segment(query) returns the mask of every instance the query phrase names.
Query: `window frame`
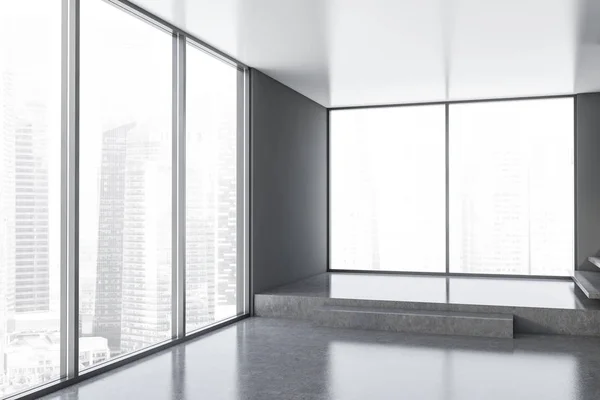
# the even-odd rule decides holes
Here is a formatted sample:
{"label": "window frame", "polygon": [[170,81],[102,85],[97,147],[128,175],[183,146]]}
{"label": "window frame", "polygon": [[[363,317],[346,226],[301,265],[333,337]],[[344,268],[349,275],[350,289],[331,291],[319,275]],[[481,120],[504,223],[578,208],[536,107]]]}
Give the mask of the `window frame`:
{"label": "window frame", "polygon": [[[328,144],[327,148],[328,158],[327,162],[328,174],[328,235],[329,240],[328,249],[328,272],[364,272],[387,273],[411,274],[437,275],[446,273],[447,267],[443,266],[435,271],[400,269],[383,269],[379,270],[363,269],[355,269],[331,268],[331,262],[332,254],[331,247],[333,234],[333,230],[331,206],[332,198],[331,191],[332,187],[331,183],[332,169],[330,163],[332,151],[331,134],[331,121],[332,123],[331,111],[335,112],[372,110],[396,109],[402,110],[411,109],[419,110],[416,112],[423,112],[423,108],[428,108],[431,113],[440,113],[435,119],[440,122],[441,131],[435,133],[436,139],[442,141],[440,146],[446,158],[442,165],[436,165],[436,173],[444,182],[445,187],[447,187],[447,156],[448,148],[447,125],[447,105],[440,103],[418,103],[420,104],[389,105],[378,107],[366,106],[368,107],[360,107],[338,108],[328,110]],[[444,246],[444,251],[435,251],[447,260],[448,249],[447,236],[447,222],[442,221],[435,221],[435,225],[441,227],[440,231],[445,238],[441,241],[440,246]],[[444,220],[447,221],[448,217],[448,208],[446,203],[438,210],[444,213]],[[447,194],[445,189],[441,191],[447,199]],[[435,153],[439,155],[439,150],[436,145]]]}
{"label": "window frame", "polygon": [[[79,370],[79,146],[80,103],[80,0],[60,0],[62,18],[61,45],[61,184],[60,289],[60,378],[9,395],[6,399],[36,399],[95,376],[236,322],[248,317],[251,311],[249,253],[250,227],[250,198],[249,173],[250,169],[249,124],[249,69],[246,65],[140,7],[125,0],[89,0],[106,2],[132,17],[137,18],[172,36],[172,160],[172,271],[172,301],[171,338],[167,340],[139,350],[113,358],[83,371]],[[238,73],[237,90],[236,134],[237,146],[236,162],[237,182],[237,242],[238,254],[236,290],[238,302],[238,314],[187,333],[185,326],[185,98],[186,82],[185,43],[189,43],[223,62],[235,67]]]}
{"label": "window frame", "polygon": [[[574,161],[573,176],[574,201],[573,208],[573,260],[572,269],[574,273],[577,262],[577,184],[576,175],[577,171],[576,146],[576,111],[577,107],[576,94],[562,95],[515,97],[466,100],[390,104],[362,106],[332,107],[327,109],[327,216],[327,272],[341,273],[413,275],[444,276],[491,278],[518,278],[523,279],[572,280],[572,276],[527,275],[511,274],[463,273],[450,272],[450,231],[449,227],[450,221],[450,176],[449,172],[450,166],[450,115],[449,110],[451,105],[459,104],[482,103],[526,101],[533,100],[561,99],[568,98],[573,100],[573,157]],[[331,219],[332,213],[331,190],[332,172],[331,163],[331,111],[378,108],[424,106],[427,105],[445,105],[445,136],[446,140],[445,165],[446,182],[445,189],[446,211],[446,272],[398,271],[387,270],[345,269],[331,269],[332,223]]]}
{"label": "window frame", "polygon": [[237,80],[236,90],[237,94],[236,153],[236,189],[237,193],[236,214],[236,233],[237,237],[236,258],[236,288],[237,292],[236,301],[236,315],[226,318],[225,322],[250,313],[251,302],[250,287],[249,240],[250,236],[249,225],[250,210],[249,205],[249,184],[248,173],[250,169],[249,148],[249,69],[242,67],[228,58],[218,54],[205,47],[198,41],[188,36],[178,34],[177,43],[178,62],[180,76],[178,87],[177,99],[179,117],[175,117],[173,121],[182,121],[177,128],[178,154],[177,159],[179,163],[177,168],[180,172],[178,178],[178,188],[174,188],[178,195],[177,229],[183,242],[177,247],[178,257],[180,261],[177,286],[183,289],[177,291],[179,304],[184,305],[183,309],[177,311],[181,319],[177,321],[177,334],[181,337],[193,336],[218,323],[219,321],[200,327],[188,329],[186,318],[186,297],[185,292],[186,284],[185,271],[187,263],[186,255],[187,251],[186,243],[187,217],[187,150],[186,141],[188,133],[186,112],[187,104],[187,70],[188,62],[187,53],[188,49],[196,50],[218,59],[236,70]]}

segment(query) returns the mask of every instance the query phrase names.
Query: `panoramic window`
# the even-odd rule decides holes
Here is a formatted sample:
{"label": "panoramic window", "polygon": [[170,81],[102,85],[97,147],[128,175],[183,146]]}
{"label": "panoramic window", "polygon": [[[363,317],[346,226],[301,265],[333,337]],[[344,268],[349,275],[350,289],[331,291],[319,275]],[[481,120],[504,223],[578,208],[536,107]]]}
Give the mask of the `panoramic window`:
{"label": "panoramic window", "polygon": [[61,0],[33,0],[28,2],[14,1],[0,1],[0,397],[5,397],[59,378],[61,365],[60,302],[61,180]]}
{"label": "panoramic window", "polygon": [[450,137],[449,185],[450,199],[450,271],[457,273],[512,274],[529,275],[571,275],[573,270],[574,206],[573,98],[471,103],[449,105]]}
{"label": "panoramic window", "polygon": [[440,105],[339,110],[330,112],[331,269],[437,272],[444,272],[446,268],[445,179],[445,107]]}
{"label": "panoramic window", "polygon": [[238,278],[242,278],[239,270],[241,253],[238,247],[238,234],[243,228],[242,221],[238,219],[238,183],[237,169],[238,147],[244,144],[238,142],[238,100],[242,94],[238,92],[238,81],[242,72],[235,67],[188,43],[186,47],[187,72],[186,77],[186,293],[186,329],[188,333],[202,327],[233,316],[243,312],[238,293]]}
{"label": "panoramic window", "polygon": [[80,177],[79,268],[80,368],[85,369],[122,355],[139,350],[171,338],[172,214],[172,40],[172,36],[102,0],[81,1]]}
{"label": "panoramic window", "polygon": [[[75,378],[94,369],[108,367],[110,361],[136,353],[247,312],[245,273],[246,109],[246,69],[224,56],[215,56],[181,32],[175,32],[143,11],[100,0],[73,1],[35,0],[0,2],[0,398],[16,396],[41,386]],[[171,247],[186,237],[186,265]],[[185,289],[171,278],[186,275]],[[181,207],[185,207],[186,224],[181,226],[177,217],[183,215]],[[178,88],[188,91],[185,100],[179,96]],[[179,53],[179,46],[186,41],[186,52]],[[183,149],[188,161],[179,158]],[[176,128],[188,125],[185,132]]]}

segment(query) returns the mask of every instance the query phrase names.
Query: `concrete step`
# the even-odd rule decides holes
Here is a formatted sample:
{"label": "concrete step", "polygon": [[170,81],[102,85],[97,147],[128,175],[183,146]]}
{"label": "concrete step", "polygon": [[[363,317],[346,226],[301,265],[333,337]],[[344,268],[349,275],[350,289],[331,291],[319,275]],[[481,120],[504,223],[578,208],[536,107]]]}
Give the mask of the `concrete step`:
{"label": "concrete step", "polygon": [[446,335],[505,338],[513,338],[513,315],[507,314],[472,313],[440,311],[403,310],[402,309],[331,306],[325,305],[318,309],[315,315],[314,322],[320,326],[339,328],[361,329],[391,331],[407,333]]}
{"label": "concrete step", "polygon": [[583,292],[589,299],[600,299],[600,272],[584,271],[575,271],[573,278],[573,280],[575,283]]}

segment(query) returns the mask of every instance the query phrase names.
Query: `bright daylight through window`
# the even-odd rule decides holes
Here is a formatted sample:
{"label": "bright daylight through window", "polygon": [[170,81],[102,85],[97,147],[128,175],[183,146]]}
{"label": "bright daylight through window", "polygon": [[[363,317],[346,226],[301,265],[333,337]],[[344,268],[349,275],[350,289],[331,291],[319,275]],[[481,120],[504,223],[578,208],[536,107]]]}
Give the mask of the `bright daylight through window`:
{"label": "bright daylight through window", "polygon": [[236,67],[223,62],[188,43],[186,47],[187,74],[186,133],[186,329],[190,332],[217,321],[237,315],[243,311],[242,297],[237,295],[238,278],[244,277],[237,273],[241,254],[237,247],[237,233],[243,230],[243,219],[238,219],[238,181],[235,161],[238,153],[238,129],[236,116],[238,111],[238,81],[243,82],[242,72]]}
{"label": "bright daylight through window", "polygon": [[572,275],[574,262],[573,250],[574,234],[574,152],[573,148],[574,110],[572,98],[508,101],[449,105],[450,136],[450,271],[460,273],[512,274],[523,275]]}
{"label": "bright daylight through window", "polygon": [[[63,378],[75,378],[79,373],[106,366],[109,362],[247,312],[244,253],[245,229],[245,81],[247,71],[235,63],[209,52],[186,35],[129,11],[126,7],[103,1],[32,0],[0,2],[0,399]],[[174,256],[173,242],[182,243],[185,236],[187,263]],[[186,105],[174,89],[186,85],[188,113],[173,113]],[[187,39],[187,60],[174,50]],[[186,225],[176,219],[186,205]],[[175,284],[174,276],[186,277],[185,285]],[[70,253],[71,241],[78,243],[78,254]],[[69,200],[72,193],[78,193],[77,207]],[[187,163],[180,162],[180,153],[187,153]],[[70,222],[62,224],[66,209]],[[174,72],[189,70],[174,79]],[[184,168],[174,174],[174,165]]]}
{"label": "bright daylight through window", "polygon": [[171,338],[171,250],[172,78],[172,39],[170,35],[102,1],[83,1],[81,7],[80,172],[80,248],[79,314],[81,327],[79,345],[81,368],[86,368],[120,355],[143,348]]}
{"label": "bright daylight through window", "polygon": [[[574,110],[572,98],[448,104],[448,166],[445,165],[445,105],[333,110],[330,115],[331,223],[331,269],[437,272],[446,272],[445,198],[448,189],[449,211],[449,271],[455,273],[561,276],[569,276],[573,273],[574,219]],[[448,188],[445,182],[446,167],[449,178]]]}
{"label": "bright daylight through window", "polygon": [[433,105],[332,111],[330,115],[331,219],[331,269],[441,272],[445,272],[445,109],[443,105]]}
{"label": "bright daylight through window", "polygon": [[0,1],[0,398],[58,378],[60,374],[60,317],[61,158],[61,0],[34,0],[30,1]]}

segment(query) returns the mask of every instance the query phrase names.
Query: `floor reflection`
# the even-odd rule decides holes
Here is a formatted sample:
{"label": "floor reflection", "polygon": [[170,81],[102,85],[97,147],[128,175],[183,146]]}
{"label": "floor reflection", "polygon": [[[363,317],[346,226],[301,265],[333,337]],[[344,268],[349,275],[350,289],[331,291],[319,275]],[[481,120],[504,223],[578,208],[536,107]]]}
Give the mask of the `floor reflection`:
{"label": "floor reflection", "polygon": [[557,354],[539,354],[523,352],[518,349],[514,351],[483,351],[431,346],[412,347],[405,345],[383,345],[371,343],[347,343],[334,341],[329,345],[332,399],[348,399],[385,398],[392,388],[397,388],[401,398],[458,400],[471,399],[577,399],[577,360],[573,355]]}
{"label": "floor reflection", "polygon": [[149,399],[283,400],[288,399],[350,399],[489,400],[521,399],[596,400],[600,397],[600,339],[576,337],[524,336],[514,340],[406,335],[384,332],[319,328],[305,322],[280,319],[252,318],[146,359],[64,390],[45,400],[103,399],[126,400]]}
{"label": "floor reflection", "polygon": [[368,300],[409,301],[442,303],[446,302],[446,277],[428,276],[392,275],[360,274],[348,274],[330,273],[330,297],[335,298],[348,298]]}
{"label": "floor reflection", "polygon": [[304,281],[300,281],[288,286],[284,290],[300,294],[303,287],[310,287],[309,293],[317,293],[316,287],[321,284],[320,295],[332,298],[346,298],[366,300],[378,300],[462,304],[571,309],[598,308],[598,306],[577,295],[574,284],[571,280],[559,279],[503,278],[493,277],[478,278],[474,277],[415,276],[403,275],[328,273],[329,281],[327,282],[320,276],[312,277]]}

